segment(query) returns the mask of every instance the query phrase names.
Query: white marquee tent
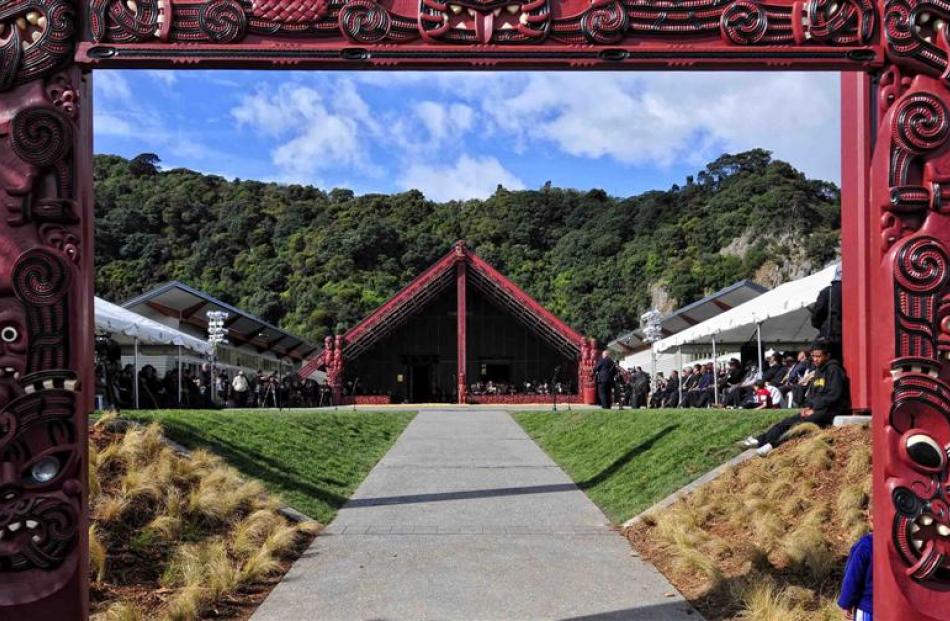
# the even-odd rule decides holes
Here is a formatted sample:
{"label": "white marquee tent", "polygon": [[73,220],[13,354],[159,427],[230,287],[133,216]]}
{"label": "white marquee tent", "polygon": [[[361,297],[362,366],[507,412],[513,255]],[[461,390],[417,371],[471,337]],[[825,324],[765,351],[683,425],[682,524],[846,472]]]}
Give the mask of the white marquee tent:
{"label": "white marquee tent", "polygon": [[692,347],[707,349],[712,340],[721,350],[742,345],[756,338],[757,329],[761,327],[761,338],[770,345],[795,344],[804,344],[814,339],[818,332],[810,324],[810,314],[806,306],[814,303],[820,291],[832,282],[837,268],[835,263],[820,271],[801,279],[785,283],[745,303],[660,341],[654,344],[655,352],[662,352],[679,349],[688,350]]}
{"label": "white marquee tent", "polygon": [[[114,304],[96,296],[95,301],[95,322],[97,331],[111,333],[116,341],[130,343],[137,340],[141,344],[176,345],[200,354],[208,354],[211,350],[209,343]],[[129,338],[123,340],[122,335]]]}

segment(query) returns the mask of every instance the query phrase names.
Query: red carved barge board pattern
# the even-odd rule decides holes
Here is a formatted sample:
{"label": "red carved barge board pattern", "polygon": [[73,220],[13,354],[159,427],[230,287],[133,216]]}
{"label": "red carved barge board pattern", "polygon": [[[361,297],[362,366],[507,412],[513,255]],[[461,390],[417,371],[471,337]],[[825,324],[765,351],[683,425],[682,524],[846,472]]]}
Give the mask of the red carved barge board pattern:
{"label": "red carved barge board pattern", "polygon": [[[84,619],[87,612],[86,414],[91,406],[92,275],[91,108],[88,71],[99,67],[208,68],[494,69],[730,69],[859,71],[873,78],[845,82],[867,86],[843,105],[844,128],[843,167],[847,171],[844,259],[863,279],[846,284],[845,316],[863,321],[860,338],[847,337],[850,358],[863,357],[858,382],[874,413],[875,571],[875,613],[881,621],[950,621],[950,493],[947,451],[950,440],[950,275],[950,169],[948,115],[950,100],[950,2],[939,0],[243,0],[9,0],[0,7],[0,179],[4,190],[0,234],[0,542],[0,619]],[[331,381],[339,385],[344,342],[337,338],[324,349]],[[596,345],[580,342],[582,375],[596,357]]]}

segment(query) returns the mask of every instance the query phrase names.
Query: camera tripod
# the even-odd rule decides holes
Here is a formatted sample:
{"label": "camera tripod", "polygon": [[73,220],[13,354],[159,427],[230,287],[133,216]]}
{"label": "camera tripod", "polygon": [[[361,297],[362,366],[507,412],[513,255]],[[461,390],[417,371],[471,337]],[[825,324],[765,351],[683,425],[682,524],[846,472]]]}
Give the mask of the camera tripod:
{"label": "camera tripod", "polygon": [[278,383],[276,380],[268,380],[266,383],[264,392],[262,397],[261,406],[263,407],[267,405],[268,397],[272,399],[275,408],[281,409],[278,398],[278,393],[277,389]]}

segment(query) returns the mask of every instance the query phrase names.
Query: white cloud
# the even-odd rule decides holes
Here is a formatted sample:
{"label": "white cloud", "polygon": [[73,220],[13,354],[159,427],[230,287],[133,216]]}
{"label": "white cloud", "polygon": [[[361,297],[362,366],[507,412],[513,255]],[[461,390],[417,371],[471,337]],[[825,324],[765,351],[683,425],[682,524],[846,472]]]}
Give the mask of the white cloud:
{"label": "white cloud", "polygon": [[178,76],[173,70],[148,70],[144,73],[157,81],[161,83],[166,87],[170,87],[175,86],[178,80]]}
{"label": "white cloud", "polygon": [[397,180],[401,189],[420,189],[428,198],[437,201],[456,199],[485,198],[493,194],[499,184],[511,190],[524,189],[525,185],[519,178],[509,171],[494,157],[474,158],[463,154],[454,165],[445,166],[421,164],[411,164]]}
{"label": "white cloud", "polygon": [[429,136],[430,141],[428,147],[437,148],[442,145],[448,140],[459,139],[472,128],[475,116],[473,109],[467,105],[459,103],[446,104],[430,100],[426,100],[413,104],[413,111],[418,122],[422,124]]}
{"label": "white cloud", "polygon": [[524,151],[545,142],[572,156],[590,158],[608,157],[625,164],[666,166],[677,163],[702,164],[725,150],[736,151],[756,147],[766,148],[814,176],[836,180],[840,177],[837,75],[828,74],[775,73],[771,74],[727,73],[617,75],[613,74],[537,74],[525,77],[501,76],[495,85],[481,83],[475,92],[465,87],[462,92],[476,100],[481,113],[491,120],[497,132],[514,138],[516,146]]}
{"label": "white cloud", "polygon": [[266,136],[283,140],[271,152],[272,163],[279,169],[286,181],[311,182],[316,171],[341,166],[367,167],[365,141],[361,134],[374,131],[369,107],[361,99],[355,89],[345,84],[331,94],[329,108],[320,91],[302,85],[283,85],[275,92],[260,92],[244,96],[230,112],[240,125],[246,125]]}
{"label": "white cloud", "polygon": [[131,123],[124,119],[114,114],[98,109],[94,110],[94,126],[96,136],[125,137],[133,136],[135,132]]}
{"label": "white cloud", "polygon": [[93,81],[95,97],[116,100],[127,100],[131,98],[131,90],[128,82],[123,75],[115,71],[97,71]]}
{"label": "white cloud", "polygon": [[590,159],[609,158],[626,165],[641,166],[683,164],[700,166],[724,152],[759,147],[768,149],[812,176],[834,180],[840,179],[838,74],[781,72],[769,73],[710,72],[684,73],[428,73],[409,72],[391,75],[361,74],[356,80],[372,88],[391,86],[424,91],[426,100],[415,105],[415,111],[430,132],[446,128],[458,138],[463,132],[442,118],[429,103],[443,110],[460,103],[473,109],[473,122],[494,139],[505,139],[520,152],[552,147],[568,155]]}

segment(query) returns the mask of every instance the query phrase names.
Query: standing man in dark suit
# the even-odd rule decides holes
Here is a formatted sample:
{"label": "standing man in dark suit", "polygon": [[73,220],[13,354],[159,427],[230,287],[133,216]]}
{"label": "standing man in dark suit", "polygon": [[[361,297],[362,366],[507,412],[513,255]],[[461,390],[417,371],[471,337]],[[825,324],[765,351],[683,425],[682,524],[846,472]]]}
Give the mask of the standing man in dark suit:
{"label": "standing man in dark suit", "polygon": [[610,409],[612,406],[612,392],[616,370],[616,364],[610,356],[608,350],[603,350],[601,359],[594,368],[594,373],[597,386],[599,401],[603,409]]}

